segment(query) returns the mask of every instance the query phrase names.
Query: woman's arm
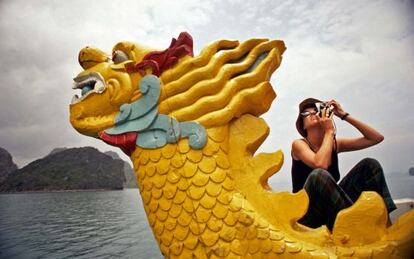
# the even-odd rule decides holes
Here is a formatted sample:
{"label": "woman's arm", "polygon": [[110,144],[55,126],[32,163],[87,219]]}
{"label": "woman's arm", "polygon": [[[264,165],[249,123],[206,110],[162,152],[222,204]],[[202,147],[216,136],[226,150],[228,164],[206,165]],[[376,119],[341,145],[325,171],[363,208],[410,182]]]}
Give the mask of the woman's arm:
{"label": "woman's arm", "polygon": [[295,160],[300,160],[310,167],[314,169],[318,168],[327,169],[331,163],[331,159],[333,147],[334,139],[333,141],[334,134],[334,130],[325,132],[321,147],[319,149],[316,153],[310,149],[307,143],[301,140],[295,140],[292,144],[292,155]]}
{"label": "woman's arm", "polygon": [[331,158],[334,142],[334,130],[333,126],[332,119],[333,114],[329,114],[325,109],[322,114],[322,118],[317,117],[319,122],[324,130],[324,134],[322,142],[319,148],[316,153],[312,151],[308,144],[301,140],[295,140],[292,144],[292,156],[294,159],[303,161],[307,165],[312,168],[318,168],[327,169],[331,163]]}
{"label": "woman's arm", "polygon": [[[363,149],[377,144],[383,141],[384,137],[381,133],[376,130],[368,125],[348,114],[345,119],[345,120],[357,129],[362,135],[362,137],[354,138],[341,138],[337,140],[337,146],[338,153]],[[334,106],[334,114],[341,118],[346,114],[342,108],[339,103],[334,100],[330,100],[332,101],[328,102]]]}

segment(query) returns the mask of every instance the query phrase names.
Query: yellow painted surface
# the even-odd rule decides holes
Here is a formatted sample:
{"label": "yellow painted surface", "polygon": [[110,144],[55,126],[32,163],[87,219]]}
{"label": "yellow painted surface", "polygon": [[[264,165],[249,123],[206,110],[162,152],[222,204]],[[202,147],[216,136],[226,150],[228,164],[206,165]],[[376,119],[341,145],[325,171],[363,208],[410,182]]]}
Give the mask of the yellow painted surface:
{"label": "yellow painted surface", "polygon": [[[386,227],[387,215],[383,201],[376,193],[365,192],[353,206],[339,213],[332,234],[325,227],[310,229],[295,222],[307,212],[308,198],[304,191],[294,194],[272,190],[267,183],[270,176],[279,171],[283,163],[284,156],[282,152],[254,154],[267,137],[269,129],[264,120],[258,117],[269,109],[276,95],[269,81],[272,74],[280,64],[281,56],[285,49],[283,42],[264,39],[252,39],[242,43],[236,41],[220,40],[205,47],[198,56],[181,58],[178,64],[164,72],[160,78],[163,85],[159,105],[160,113],[169,115],[180,121],[197,121],[207,129],[208,138],[207,145],[201,150],[191,150],[186,139],[155,150],[144,149],[137,147],[131,156],[133,163],[141,196],[150,226],[164,256],[171,258],[408,258],[413,251],[414,241],[414,210],[407,212],[391,227]],[[84,134],[96,137],[98,132],[113,126],[116,113],[121,105],[139,99],[140,94],[136,87],[142,76],[138,73],[127,74],[122,64],[113,64],[106,53],[93,48],[85,48],[81,52],[85,58],[78,58],[84,70],[81,75],[97,71],[104,77],[107,89],[101,94],[92,94],[80,102],[70,106],[70,120],[75,129]],[[113,50],[123,50],[131,60],[126,62],[139,62],[150,49],[131,43],[118,43]],[[262,53],[268,53],[259,65],[249,70]]]}

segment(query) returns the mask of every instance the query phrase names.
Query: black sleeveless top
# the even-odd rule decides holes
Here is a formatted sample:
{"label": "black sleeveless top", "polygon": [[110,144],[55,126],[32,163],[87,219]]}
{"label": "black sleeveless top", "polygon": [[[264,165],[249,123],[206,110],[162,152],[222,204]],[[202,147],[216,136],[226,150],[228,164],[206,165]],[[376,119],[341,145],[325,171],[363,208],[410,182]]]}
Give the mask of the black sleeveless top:
{"label": "black sleeveless top", "polygon": [[[291,172],[292,180],[292,185],[293,189],[292,192],[295,193],[303,189],[304,183],[305,185],[306,180],[309,175],[314,169],[305,164],[304,162],[300,160],[295,160],[292,156],[292,168]],[[333,178],[337,181],[340,179],[340,175],[338,165],[338,155],[336,149],[334,148],[332,152],[331,160],[331,164],[328,168],[327,171],[331,174]]]}

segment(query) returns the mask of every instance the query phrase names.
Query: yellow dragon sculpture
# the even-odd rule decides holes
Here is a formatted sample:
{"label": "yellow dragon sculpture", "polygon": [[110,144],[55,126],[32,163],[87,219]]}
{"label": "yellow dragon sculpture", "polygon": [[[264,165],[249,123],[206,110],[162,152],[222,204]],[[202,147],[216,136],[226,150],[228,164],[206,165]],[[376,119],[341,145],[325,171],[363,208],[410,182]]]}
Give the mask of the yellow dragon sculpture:
{"label": "yellow dragon sculpture", "polygon": [[276,95],[269,81],[272,74],[280,65],[285,46],[281,40],[251,39],[241,43],[229,40],[219,40],[205,47],[198,56],[193,57],[191,35],[182,32],[165,51],[159,51],[129,42],[122,42],[115,45],[111,55],[92,47],[83,48],[79,54],[79,62],[84,70],[74,80],[74,89],[81,89],[82,96],[75,95],[70,106],[70,121],[74,128],[82,134],[101,139],[112,145],[119,146],[132,160],[142,201],[155,238],[163,255],[168,258],[408,258],[413,256],[414,236],[414,210],[405,213],[390,227],[386,228],[387,214],[383,200],[375,192],[364,192],[353,206],[340,212],[335,223],[332,233],[324,226],[317,229],[312,229],[296,223],[306,212],[309,199],[303,190],[295,194],[272,191],[267,182],[269,177],[279,171],[283,163],[283,152],[254,154],[270,132],[267,124],[259,116],[268,110]]}

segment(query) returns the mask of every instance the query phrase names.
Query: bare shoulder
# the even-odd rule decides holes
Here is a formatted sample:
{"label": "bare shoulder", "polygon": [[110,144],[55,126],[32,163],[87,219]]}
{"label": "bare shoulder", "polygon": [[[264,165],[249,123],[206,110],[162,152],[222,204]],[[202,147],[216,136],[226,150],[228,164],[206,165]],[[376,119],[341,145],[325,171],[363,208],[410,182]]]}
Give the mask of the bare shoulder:
{"label": "bare shoulder", "polygon": [[291,153],[292,157],[296,160],[298,159],[297,156],[297,155],[306,145],[306,143],[301,139],[296,139],[292,142]]}
{"label": "bare shoulder", "polygon": [[292,148],[296,147],[294,148],[300,147],[306,145],[307,145],[305,141],[302,139],[295,139],[292,143]]}

